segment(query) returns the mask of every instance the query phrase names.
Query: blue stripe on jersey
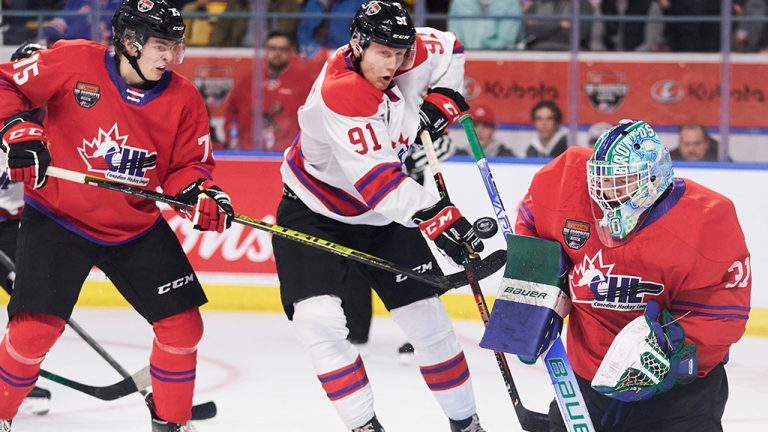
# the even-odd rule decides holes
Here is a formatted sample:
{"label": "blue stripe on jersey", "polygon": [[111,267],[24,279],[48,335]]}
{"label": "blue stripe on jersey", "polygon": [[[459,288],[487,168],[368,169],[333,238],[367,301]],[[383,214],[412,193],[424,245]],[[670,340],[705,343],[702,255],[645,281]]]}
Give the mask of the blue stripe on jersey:
{"label": "blue stripe on jersey", "polygon": [[123,100],[127,103],[139,106],[143,106],[162,95],[163,91],[170,85],[172,78],[172,73],[166,69],[161,78],[154,87],[148,90],[142,90],[129,86],[123,79],[118,70],[114,55],[109,49],[105,53],[105,63],[110,79],[117,89]]}

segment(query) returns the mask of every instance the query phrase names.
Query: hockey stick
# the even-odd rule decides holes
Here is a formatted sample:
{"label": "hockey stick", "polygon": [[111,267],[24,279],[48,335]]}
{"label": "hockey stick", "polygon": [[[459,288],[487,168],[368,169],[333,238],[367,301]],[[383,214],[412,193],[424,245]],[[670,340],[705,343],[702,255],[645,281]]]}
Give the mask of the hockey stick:
{"label": "hockey stick", "polygon": [[[132,375],[124,368],[92,337],[76,322],[71,317],[67,323],[76,333],[125,379],[131,378],[135,386],[134,391],[114,397],[117,398],[138,391],[144,396],[148,393],[145,389],[151,386],[151,381],[149,369],[145,368],[133,375]],[[212,401],[192,406],[192,420],[202,420],[211,418],[215,416],[217,411],[216,404]],[[45,373],[41,372],[41,376],[83,392],[82,388],[99,389],[97,388],[81,384],[60,376],[45,371]],[[15,265],[11,259],[0,249],[0,262],[9,272],[8,279],[15,282]],[[10,295],[12,292],[12,288],[3,286],[4,290]],[[120,385],[121,389],[125,387]],[[129,386],[127,382],[125,386]]]}
{"label": "hockey stick", "polygon": [[[594,431],[594,427],[561,339],[557,337],[544,357],[544,363],[550,376],[562,417],[568,431]],[[513,234],[512,226],[507,216],[505,208],[502,202],[481,145],[478,138],[470,115],[463,115],[459,120],[463,127],[468,138],[471,148],[490,200],[497,218],[505,236]]]}
{"label": "hockey stick", "polygon": [[[396,274],[412,278],[439,288],[445,291],[465,286],[469,283],[466,276],[462,273],[457,273],[446,276],[433,274],[420,273],[378,257],[344,246],[287,228],[272,224],[242,215],[235,215],[234,222],[267,232],[353,260],[374,267]],[[175,197],[168,195],[81,173],[56,167],[48,166],[47,175],[72,182],[91,185],[168,204],[178,208],[191,209],[191,205],[185,202],[178,201]],[[506,261],[505,251],[498,250],[482,261],[477,276],[483,278],[491,275],[503,267]]]}
{"label": "hockey stick", "polygon": [[139,390],[137,384],[143,382],[149,375],[149,367],[147,366],[137,372],[114,384],[100,387],[83,384],[42,369],[40,371],[40,376],[49,380],[105,401],[110,401],[135,393]]}
{"label": "hockey stick", "polygon": [[[519,421],[524,430],[536,432],[548,430],[549,426],[548,415],[532,411],[524,407],[517,390],[506,358],[503,352],[494,351],[495,356],[502,376]],[[480,286],[474,274],[474,259],[466,252],[463,263],[477,307],[484,325],[488,325],[489,317],[489,310]],[[442,197],[448,197],[448,192],[442,175],[429,132],[424,130],[420,136],[426,153],[428,162],[434,177],[438,191]]]}

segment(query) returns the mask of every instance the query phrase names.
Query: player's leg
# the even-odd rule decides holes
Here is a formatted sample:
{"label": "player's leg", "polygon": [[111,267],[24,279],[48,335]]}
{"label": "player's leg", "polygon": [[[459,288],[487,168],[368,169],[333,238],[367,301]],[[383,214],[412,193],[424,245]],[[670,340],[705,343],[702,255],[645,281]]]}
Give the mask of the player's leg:
{"label": "player's leg", "polygon": [[[342,287],[348,271],[348,264],[344,258],[274,236],[272,241],[280,284],[282,302],[287,315],[292,322],[299,340],[310,356],[318,379],[341,419],[348,429],[355,430],[375,421],[372,390],[359,352],[347,339],[348,331],[342,305]],[[277,224],[335,242],[345,240],[341,233],[355,230],[354,226],[339,223],[312,212],[299,201],[284,197],[277,211]],[[379,426],[370,426],[375,430]]]}
{"label": "player's leg", "polygon": [[83,282],[95,261],[96,248],[94,244],[71,232],[28,205],[23,213],[16,257],[17,276],[8,309],[10,319],[8,327],[0,346],[0,419],[10,419],[14,417],[23,399],[32,389],[37,380],[43,359],[63,331],[66,321],[70,316]]}
{"label": "player's leg", "polygon": [[121,245],[104,247],[103,259],[97,264],[116,286],[121,293],[144,318],[152,324],[155,335],[150,360],[150,370],[153,391],[154,427],[158,430],[166,430],[159,425],[170,424],[183,425],[190,421],[197,359],[197,345],[202,336],[203,326],[198,307],[207,301],[202,288],[177,238],[165,221],[161,220],[156,226],[139,238]]}
{"label": "player's leg", "polygon": [[[372,268],[370,272],[376,280],[376,290],[391,313],[393,320],[402,328],[415,350],[415,360],[420,366],[422,376],[450,421],[453,431],[482,431],[476,416],[476,406],[468,367],[463,352],[443,304],[434,288],[420,282],[390,274]],[[438,266],[419,230],[406,228],[394,223],[378,229],[378,236],[369,236],[371,253],[386,259],[394,260],[408,267],[434,273],[441,273]]]}
{"label": "player's leg", "polygon": [[358,263],[350,263],[350,268],[343,286],[342,303],[347,323],[345,324],[349,330],[348,338],[352,344],[357,345],[359,350],[368,341],[372,317],[372,282],[360,271]]}

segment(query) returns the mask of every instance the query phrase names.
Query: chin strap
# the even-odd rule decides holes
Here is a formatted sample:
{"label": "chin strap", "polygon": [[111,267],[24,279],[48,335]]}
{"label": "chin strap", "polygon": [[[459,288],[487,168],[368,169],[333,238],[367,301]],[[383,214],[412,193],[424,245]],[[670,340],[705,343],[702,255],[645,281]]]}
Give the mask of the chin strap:
{"label": "chin strap", "polygon": [[142,73],[138,64],[138,56],[132,56],[125,54],[124,54],[128,61],[131,66],[141,79],[146,82],[150,82],[152,80],[147,79]]}

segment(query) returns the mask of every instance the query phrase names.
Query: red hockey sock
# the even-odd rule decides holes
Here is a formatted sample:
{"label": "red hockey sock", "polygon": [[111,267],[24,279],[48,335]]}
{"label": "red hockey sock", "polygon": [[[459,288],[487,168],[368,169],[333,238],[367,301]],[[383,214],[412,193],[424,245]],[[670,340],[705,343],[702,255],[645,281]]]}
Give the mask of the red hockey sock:
{"label": "red hockey sock", "polygon": [[15,416],[22,401],[33,388],[38,378],[42,360],[63,331],[66,322],[59,317],[46,314],[19,313],[13,317],[9,324],[5,336],[0,343],[0,419],[11,419]]}
{"label": "red hockey sock", "polygon": [[157,416],[164,420],[175,423],[183,424],[190,420],[196,370],[197,345],[203,334],[203,325],[199,310],[195,308],[153,323],[153,328],[156,336],[150,359],[150,372],[152,380],[153,395]]}

